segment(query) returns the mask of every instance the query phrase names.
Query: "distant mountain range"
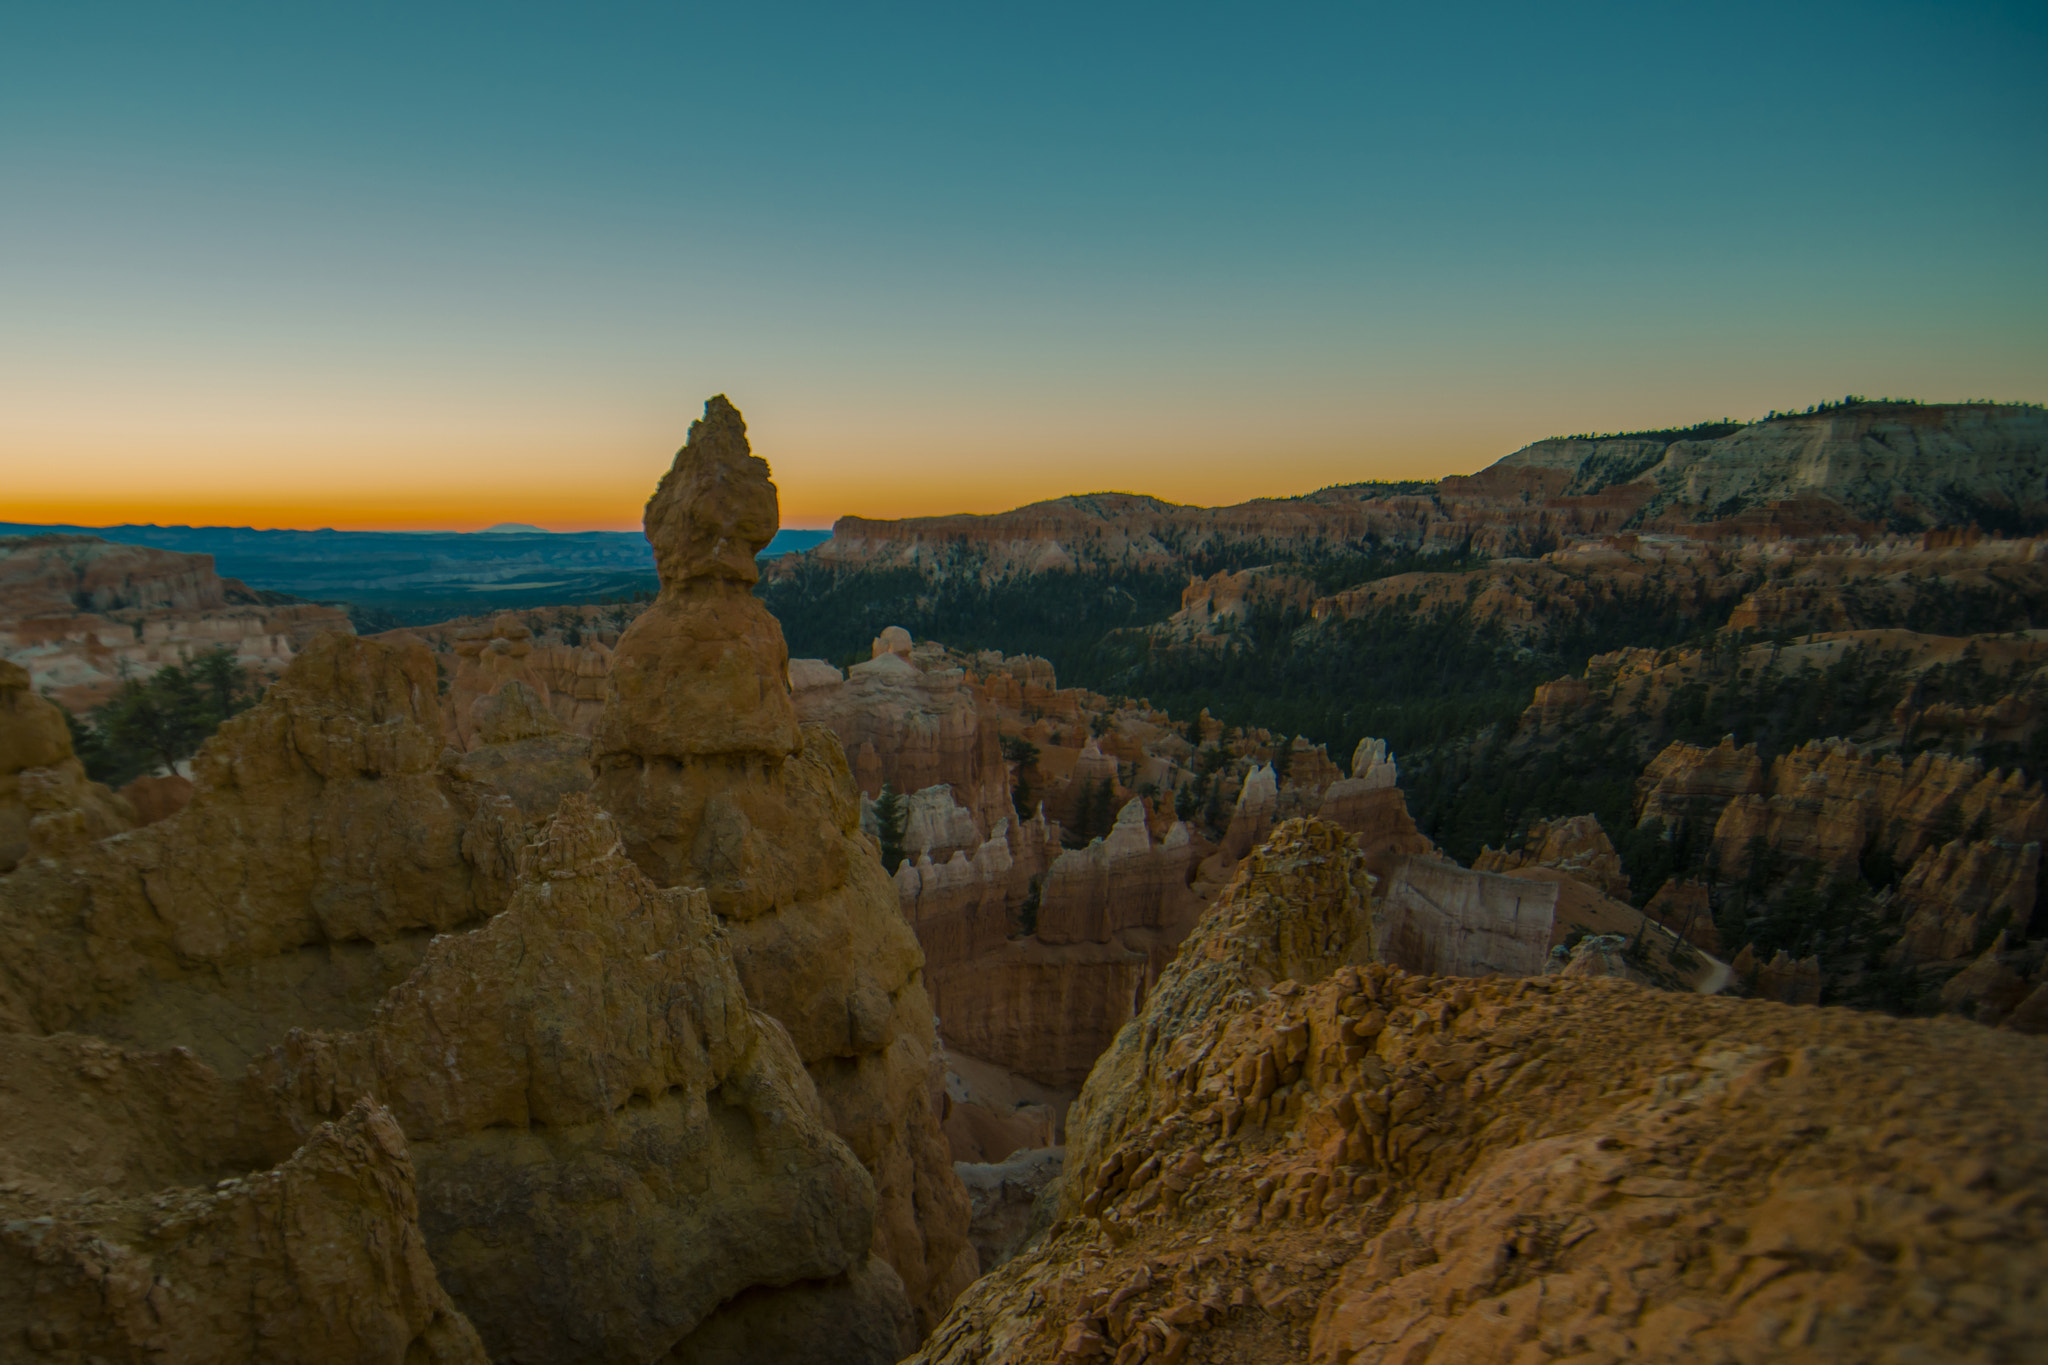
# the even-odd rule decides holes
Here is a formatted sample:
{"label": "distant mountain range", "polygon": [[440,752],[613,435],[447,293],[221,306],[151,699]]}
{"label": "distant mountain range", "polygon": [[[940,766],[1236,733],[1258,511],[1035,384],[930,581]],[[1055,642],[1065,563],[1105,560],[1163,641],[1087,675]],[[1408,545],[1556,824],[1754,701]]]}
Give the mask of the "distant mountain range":
{"label": "distant mountain range", "polygon": [[[512,607],[591,602],[653,590],[657,585],[650,546],[642,532],[551,532],[509,523],[481,532],[376,532],[141,525],[101,527],[0,522],[0,535],[89,534],[116,543],[213,555],[217,571],[255,588],[323,601],[340,601],[420,620]],[[829,531],[783,529],[763,553],[764,558],[813,547],[829,537]]]}

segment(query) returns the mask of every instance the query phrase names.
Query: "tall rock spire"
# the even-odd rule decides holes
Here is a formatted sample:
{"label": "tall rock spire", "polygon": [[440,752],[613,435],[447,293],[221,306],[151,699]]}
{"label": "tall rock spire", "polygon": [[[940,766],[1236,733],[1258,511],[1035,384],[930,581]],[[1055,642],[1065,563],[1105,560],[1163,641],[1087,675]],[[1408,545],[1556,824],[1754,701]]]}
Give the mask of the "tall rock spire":
{"label": "tall rock spire", "polygon": [[711,399],[648,505],[645,523],[663,585],[658,598],[621,637],[595,742],[597,797],[616,819],[627,853],[658,885],[701,887],[723,923],[750,1003],[783,1023],[815,1082],[833,1125],[873,1176],[878,1194],[873,1252],[895,1270],[922,1325],[929,1327],[976,1272],[975,1253],[966,1240],[967,1203],[925,1091],[936,1038],[920,951],[871,840],[858,830],[859,798],[840,741],[823,725],[798,726],[787,683],[787,650],[779,625],[752,594],[755,556],[778,528],[776,493],[767,463],[751,454],[740,413],[722,396]]}
{"label": "tall rock spire", "polygon": [[662,585],[656,602],[622,638],[616,652],[608,701],[594,739],[600,771],[641,760],[678,760],[715,754],[750,755],[777,762],[798,748],[797,724],[787,685],[787,649],[776,621],[750,592],[757,577],[754,556],[772,538],[779,524],[777,495],[767,462],[750,454],[742,416],[722,395],[711,400],[646,507],[645,525]]}

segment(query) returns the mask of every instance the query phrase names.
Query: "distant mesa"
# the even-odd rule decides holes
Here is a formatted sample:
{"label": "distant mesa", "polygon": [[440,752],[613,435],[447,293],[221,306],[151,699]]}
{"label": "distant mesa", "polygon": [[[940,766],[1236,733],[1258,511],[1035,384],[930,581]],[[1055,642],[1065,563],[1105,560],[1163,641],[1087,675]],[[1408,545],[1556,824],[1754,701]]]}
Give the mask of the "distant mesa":
{"label": "distant mesa", "polygon": [[504,522],[485,528],[476,534],[553,534],[544,528],[532,524]]}

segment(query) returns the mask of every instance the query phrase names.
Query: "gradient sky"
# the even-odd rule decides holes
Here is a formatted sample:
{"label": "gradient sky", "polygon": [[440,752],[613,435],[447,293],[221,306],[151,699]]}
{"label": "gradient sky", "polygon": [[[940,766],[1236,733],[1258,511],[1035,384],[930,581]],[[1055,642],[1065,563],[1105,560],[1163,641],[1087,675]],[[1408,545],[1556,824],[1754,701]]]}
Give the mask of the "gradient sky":
{"label": "gradient sky", "polygon": [[559,529],[628,528],[706,395],[731,394],[781,485],[785,524],[1005,507],[1067,492],[1116,487],[1209,504],[1363,479],[1466,473],[1542,435],[1748,415],[1849,393],[2048,400],[2048,6],[2025,5],[826,5],[64,4],[0,6],[0,519],[468,529],[510,519]]}

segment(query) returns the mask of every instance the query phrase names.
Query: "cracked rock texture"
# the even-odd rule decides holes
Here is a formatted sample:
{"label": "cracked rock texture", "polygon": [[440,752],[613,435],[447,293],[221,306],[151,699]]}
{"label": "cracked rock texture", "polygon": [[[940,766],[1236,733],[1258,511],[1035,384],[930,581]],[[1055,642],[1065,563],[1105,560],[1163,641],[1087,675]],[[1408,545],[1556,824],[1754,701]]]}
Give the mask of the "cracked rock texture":
{"label": "cracked rock texture", "polygon": [[1069,1121],[1069,1171],[1047,1234],[971,1288],[912,1361],[1121,1361],[1377,1362],[2031,1360],[2048,1326],[2048,1183],[2048,1043],[1950,1020],[1904,1021],[1840,1010],[1653,992],[1614,979],[1436,979],[1348,961],[1337,943],[1350,849],[1284,825],[1250,860],[1297,864],[1295,889],[1245,882],[1220,901],[1092,1079]]}

